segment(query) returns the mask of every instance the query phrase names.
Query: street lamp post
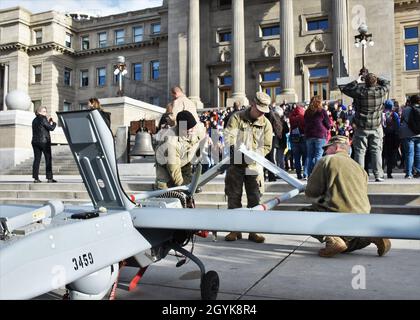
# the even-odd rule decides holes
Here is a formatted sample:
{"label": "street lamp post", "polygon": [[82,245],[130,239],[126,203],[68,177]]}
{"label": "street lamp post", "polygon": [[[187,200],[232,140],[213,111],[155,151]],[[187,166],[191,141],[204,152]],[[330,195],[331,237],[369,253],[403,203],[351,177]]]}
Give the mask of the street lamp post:
{"label": "street lamp post", "polygon": [[115,66],[114,75],[119,75],[119,89],[117,95],[119,96],[123,96],[124,92],[123,91],[123,82],[122,77],[126,75],[127,73],[125,61],[125,57],[123,56],[119,56],[118,58],[118,62]]}
{"label": "street lamp post", "polygon": [[365,52],[367,45],[372,46],[374,45],[374,41],[372,39],[372,33],[368,34],[368,26],[364,23],[363,23],[359,26],[358,30],[359,34],[355,36],[355,45],[357,48],[362,47],[362,68],[360,71],[359,75],[366,76],[368,72],[368,70],[365,66]]}

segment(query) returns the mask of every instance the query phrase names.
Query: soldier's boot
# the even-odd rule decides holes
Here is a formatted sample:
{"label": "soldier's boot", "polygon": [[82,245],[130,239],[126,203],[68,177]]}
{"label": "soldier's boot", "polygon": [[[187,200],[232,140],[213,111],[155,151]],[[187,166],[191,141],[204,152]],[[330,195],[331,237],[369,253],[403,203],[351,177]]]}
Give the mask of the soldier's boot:
{"label": "soldier's boot", "polygon": [[376,245],[377,249],[378,256],[384,256],[391,248],[391,242],[389,239],[379,238],[370,238],[369,240]]}
{"label": "soldier's boot", "polygon": [[326,247],[322,249],[319,250],[319,256],[324,257],[332,257],[337,254],[345,251],[348,247],[345,242],[344,240],[339,237],[333,237],[329,236],[327,237],[326,238]]}
{"label": "soldier's boot", "polygon": [[229,234],[225,236],[225,241],[234,241],[242,239],[242,233],[240,232],[230,232]]}
{"label": "soldier's boot", "polygon": [[266,240],[265,239],[264,237],[259,235],[255,233],[249,233],[248,240],[258,243],[262,243]]}

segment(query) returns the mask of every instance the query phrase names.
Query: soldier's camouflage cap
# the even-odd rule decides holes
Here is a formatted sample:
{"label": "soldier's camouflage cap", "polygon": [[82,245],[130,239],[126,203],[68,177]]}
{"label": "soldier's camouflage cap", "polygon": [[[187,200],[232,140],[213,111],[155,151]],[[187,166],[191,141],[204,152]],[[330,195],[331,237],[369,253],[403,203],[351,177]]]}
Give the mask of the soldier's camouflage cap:
{"label": "soldier's camouflage cap", "polygon": [[323,146],[324,151],[325,150],[330,146],[334,144],[345,144],[349,145],[349,139],[345,136],[337,135],[337,136],[330,137],[332,138],[328,141],[328,143]]}
{"label": "soldier's camouflage cap", "polygon": [[257,109],[261,112],[265,113],[269,113],[270,112],[269,107],[271,100],[270,96],[264,92],[257,92],[254,100],[256,104]]}

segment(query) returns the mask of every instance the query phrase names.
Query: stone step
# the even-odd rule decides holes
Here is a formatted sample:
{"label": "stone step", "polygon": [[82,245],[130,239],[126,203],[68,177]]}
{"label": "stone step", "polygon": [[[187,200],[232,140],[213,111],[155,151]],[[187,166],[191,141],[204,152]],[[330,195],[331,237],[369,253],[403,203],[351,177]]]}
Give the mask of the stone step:
{"label": "stone step", "polygon": [[91,203],[91,201],[86,199],[66,199],[50,198],[36,199],[26,198],[22,198],[17,201],[17,199],[15,198],[4,198],[0,199],[0,204],[27,204],[42,205],[46,203],[51,200],[60,200],[66,205],[76,205],[87,204]]}
{"label": "stone step", "polygon": [[[27,204],[42,205],[46,203],[51,200],[60,200],[66,205],[74,205],[89,204],[91,201],[84,199],[63,199],[41,198],[37,199],[27,198],[22,198],[18,200],[18,202],[16,198],[0,198],[0,204]],[[420,206],[406,206],[402,207],[397,205],[372,205],[371,213],[384,214],[399,214],[420,215]],[[301,208],[306,206],[309,204],[292,203],[287,204],[283,204],[278,206],[273,210],[286,211],[297,211]],[[206,202],[202,202],[196,204],[196,208],[227,209],[226,203]],[[243,205],[246,207],[246,204]]]}
{"label": "stone step", "polygon": [[[411,206],[389,205],[372,205],[371,213],[384,214],[399,214],[416,215],[420,215],[420,206]],[[302,208],[310,204],[292,203],[284,203],[273,209],[279,211],[298,211]],[[226,203],[208,202],[196,202],[196,207],[199,208],[222,209],[226,209],[227,207]],[[243,207],[246,207],[245,203]]]}
{"label": "stone step", "polygon": [[15,198],[19,201],[20,198],[27,199],[47,199],[50,197],[56,199],[81,199],[90,200],[89,194],[85,191],[63,190],[57,191],[47,191],[49,190],[41,191],[37,191],[31,190],[27,191],[23,190],[17,190],[11,191],[3,190],[1,194],[0,199],[7,198]]}
{"label": "stone step", "polygon": [[[59,181],[57,184],[48,184],[43,177],[40,178],[44,183],[35,184],[31,182],[18,182],[14,183],[8,182],[0,183],[0,190],[80,190],[85,190],[84,186],[81,182],[63,183]],[[419,183],[392,184],[384,182],[385,183],[369,183],[368,188],[368,194],[377,193],[394,194],[398,193],[405,194],[420,194],[420,180],[414,179],[409,181],[419,182]],[[153,190],[154,179],[152,177],[148,178],[140,178],[133,182],[122,181],[123,189],[129,192],[133,192]],[[267,183],[265,186],[266,193],[274,193],[276,194],[286,192],[293,188],[283,182],[278,182],[276,183]],[[224,193],[224,184],[217,182],[211,182],[203,187],[203,193]],[[32,181],[31,174],[27,174],[27,180]],[[75,175],[79,176],[78,171]]]}
{"label": "stone step", "polygon": [[80,183],[36,183],[38,184],[30,183],[0,183],[0,190],[32,190],[36,191],[49,190],[54,191],[61,190],[84,191],[86,191],[84,184]]}
{"label": "stone step", "polygon": [[[413,193],[401,193],[397,194],[385,193],[369,193],[368,195],[370,203],[373,204],[396,205],[396,204],[403,205],[416,205],[420,206],[420,195]],[[225,193],[217,192],[205,192],[194,195],[196,202],[212,202],[219,203],[226,202],[226,198]],[[301,194],[293,198],[293,203],[308,203],[309,199],[305,195]],[[262,200],[264,202],[268,200],[272,199],[278,196],[278,193],[264,193]],[[246,200],[246,197],[247,196],[243,195],[242,200],[243,204]]]}
{"label": "stone step", "polygon": [[[83,190],[75,190],[74,188],[67,190],[59,188],[57,184],[45,184],[44,189],[42,190],[24,189],[4,190],[1,191],[0,199],[8,198],[23,199],[67,199],[83,199],[90,200],[89,196],[87,192]],[[370,194],[368,195],[371,205],[377,205],[375,206],[388,205],[413,206],[419,206],[420,210],[420,194]],[[225,205],[227,201],[224,193],[208,192],[204,192],[195,195],[195,199],[196,203],[216,203]],[[301,194],[285,202],[286,205],[289,202],[300,204],[306,204],[310,203],[310,199]],[[274,198],[280,194],[277,193],[265,193],[261,200],[263,203]],[[242,196],[242,203],[246,204],[246,196]],[[126,189],[127,194],[136,193],[131,190]]]}

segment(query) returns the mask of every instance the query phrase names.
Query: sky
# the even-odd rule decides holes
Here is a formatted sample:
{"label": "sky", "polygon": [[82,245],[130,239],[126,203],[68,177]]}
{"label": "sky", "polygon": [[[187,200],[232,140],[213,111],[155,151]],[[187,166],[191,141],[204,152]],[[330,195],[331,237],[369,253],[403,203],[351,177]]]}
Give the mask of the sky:
{"label": "sky", "polygon": [[156,7],[162,5],[162,0],[0,0],[0,10],[6,8],[18,6],[24,7],[33,13],[43,12],[53,10],[65,13],[83,13],[95,16],[104,16],[123,12],[139,10],[152,7]]}

